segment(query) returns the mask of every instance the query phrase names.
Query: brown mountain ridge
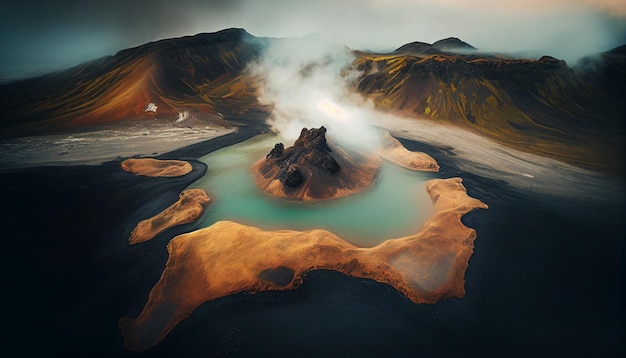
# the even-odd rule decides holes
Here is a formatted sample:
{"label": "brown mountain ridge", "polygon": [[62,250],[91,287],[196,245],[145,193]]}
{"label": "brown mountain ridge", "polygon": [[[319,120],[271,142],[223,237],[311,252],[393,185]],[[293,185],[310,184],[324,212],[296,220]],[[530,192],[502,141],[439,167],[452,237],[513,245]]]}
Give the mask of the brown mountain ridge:
{"label": "brown mountain ridge", "polygon": [[[547,56],[537,59],[518,59],[496,54],[485,54],[457,38],[449,38],[430,44],[415,42],[405,45],[390,53],[372,53],[354,50],[353,67],[362,72],[353,84],[354,90],[373,100],[378,109],[420,119],[434,120],[465,128],[515,148],[555,158],[581,166],[610,171],[620,171],[623,167],[623,119],[626,112],[623,99],[626,93],[626,50],[623,46],[584,60],[578,65],[570,66],[563,61]],[[257,101],[258,81],[246,69],[247,64],[260,57],[269,42],[282,40],[254,37],[242,29],[227,29],[218,32],[158,41],[121,51],[114,55],[43,76],[0,85],[0,127],[3,137],[40,133],[61,128],[73,128],[140,118],[160,118],[173,123],[180,111],[190,111],[197,117],[212,123],[224,125],[232,118],[254,111],[270,112]],[[156,112],[146,110],[149,103],[156,105]]]}
{"label": "brown mountain ridge", "polygon": [[[254,102],[254,93],[242,81],[247,80],[240,75],[248,62],[259,55],[263,40],[254,37],[241,29],[229,29],[215,33],[163,40],[121,51],[114,55],[93,61],[65,70],[38,77],[0,86],[0,108],[3,114],[2,129],[21,129],[17,132],[28,132],[52,129],[60,127],[77,127],[114,122],[126,119],[161,117],[176,118],[179,111],[188,110],[206,116],[213,121],[222,122],[217,112],[239,107],[239,102]],[[156,105],[156,112],[146,111],[148,103]]]}

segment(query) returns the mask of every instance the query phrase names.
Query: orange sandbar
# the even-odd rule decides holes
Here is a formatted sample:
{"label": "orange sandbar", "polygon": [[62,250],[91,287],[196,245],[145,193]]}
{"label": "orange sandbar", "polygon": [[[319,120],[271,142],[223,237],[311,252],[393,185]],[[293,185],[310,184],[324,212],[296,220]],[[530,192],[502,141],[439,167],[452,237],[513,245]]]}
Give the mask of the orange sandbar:
{"label": "orange sandbar", "polygon": [[218,222],[209,227],[175,237],[168,245],[169,258],[160,280],[153,288],[141,313],[136,319],[122,318],[119,322],[125,341],[125,347],[133,351],[142,351],[157,344],[182,320],[189,316],[195,308],[207,301],[244,291],[253,293],[259,291],[296,289],[302,282],[303,274],[316,269],[333,270],[355,277],[366,278],[390,285],[417,303],[433,303],[445,298],[465,296],[464,276],[477,232],[461,223],[461,216],[477,208],[487,209],[487,205],[476,199],[468,196],[460,178],[430,180],[425,187],[434,205],[435,214],[418,232],[410,236],[389,240],[371,248],[358,248],[326,230],[296,231],[289,230],[267,231],[229,221]]}
{"label": "orange sandbar", "polygon": [[129,237],[129,241],[131,245],[147,241],[166,229],[179,225],[194,222],[202,213],[205,206],[209,203],[210,199],[207,194],[203,189],[190,189],[182,192],[179,196],[178,201],[160,213],[148,219],[139,222]]}
{"label": "orange sandbar", "polygon": [[123,170],[139,175],[154,177],[173,177],[182,176],[192,171],[192,167],[189,162],[177,160],[161,160],[150,158],[131,158],[122,162],[121,166]]}
{"label": "orange sandbar", "polygon": [[379,153],[381,157],[389,161],[405,168],[418,171],[437,172],[439,171],[439,166],[435,159],[423,152],[415,152],[407,150],[401,143],[387,132],[383,140],[383,147]]}

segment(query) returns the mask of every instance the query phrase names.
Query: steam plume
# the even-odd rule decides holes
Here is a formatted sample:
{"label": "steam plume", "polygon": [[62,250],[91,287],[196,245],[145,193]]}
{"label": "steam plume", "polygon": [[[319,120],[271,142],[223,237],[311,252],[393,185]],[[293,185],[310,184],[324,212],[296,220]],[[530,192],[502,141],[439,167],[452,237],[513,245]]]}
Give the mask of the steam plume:
{"label": "steam plume", "polygon": [[262,104],[271,106],[272,110],[269,122],[273,131],[277,132],[287,140],[296,139],[303,127],[307,128],[325,126],[328,130],[328,137],[342,145],[361,149],[375,147],[379,141],[379,136],[376,130],[368,124],[373,112],[373,105],[358,94],[350,90],[350,83],[360,74],[350,68],[354,57],[348,48],[322,37],[317,36],[312,38],[300,39],[284,39],[271,41],[260,60],[248,67],[252,74],[261,80],[259,100]]}

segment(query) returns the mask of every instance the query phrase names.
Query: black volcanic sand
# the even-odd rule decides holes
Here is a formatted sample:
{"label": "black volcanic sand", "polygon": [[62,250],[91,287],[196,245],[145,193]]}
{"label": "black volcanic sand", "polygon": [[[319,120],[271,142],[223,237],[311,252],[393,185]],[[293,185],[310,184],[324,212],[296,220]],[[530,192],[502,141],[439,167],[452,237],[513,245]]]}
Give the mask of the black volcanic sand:
{"label": "black volcanic sand", "polygon": [[43,353],[47,356],[98,356],[116,356],[130,354],[123,349],[122,338],[116,320],[125,315],[136,315],[143,305],[151,288],[158,280],[167,259],[166,243],[175,235],[193,230],[193,224],[182,225],[163,232],[150,241],[139,245],[129,246],[128,237],[137,223],[162,211],[176,201],[181,191],[205,174],[207,165],[194,159],[223,146],[240,142],[266,131],[264,126],[250,124],[233,133],[162,155],[159,159],[175,158],[191,161],[192,172],[182,177],[168,178],[153,178],[131,174],[121,169],[121,159],[96,166],[37,167],[0,174],[0,203],[3,257],[1,267],[4,274],[3,301],[5,309],[4,322],[9,331],[4,349],[19,355]]}
{"label": "black volcanic sand", "polygon": [[[429,305],[416,305],[389,286],[328,271],[311,272],[297,291],[238,294],[203,304],[155,347],[139,354],[126,351],[116,321],[123,316],[137,317],[151,288],[158,280],[167,259],[166,244],[176,234],[195,229],[194,223],[173,228],[142,244],[130,247],[126,240],[136,223],[163,210],[177,199],[179,192],[206,172],[203,164],[192,160],[193,172],[181,178],[144,178],[121,171],[118,161],[96,166],[34,168],[0,175],[1,191],[5,324],[9,330],[3,350],[23,355],[36,352],[47,356],[200,357],[362,357],[523,356],[618,357],[624,354],[623,224],[621,219],[624,212],[623,193],[618,193],[613,201],[588,202],[544,196],[520,190],[503,182],[458,171],[457,159],[443,149],[403,140],[407,148],[427,152],[439,162],[442,171],[432,177],[462,177],[469,194],[488,204],[490,208],[465,215],[462,222],[477,230],[478,236],[466,276],[466,296]],[[166,155],[161,159],[193,159],[225,145],[243,140],[263,130],[258,127],[250,128]]]}

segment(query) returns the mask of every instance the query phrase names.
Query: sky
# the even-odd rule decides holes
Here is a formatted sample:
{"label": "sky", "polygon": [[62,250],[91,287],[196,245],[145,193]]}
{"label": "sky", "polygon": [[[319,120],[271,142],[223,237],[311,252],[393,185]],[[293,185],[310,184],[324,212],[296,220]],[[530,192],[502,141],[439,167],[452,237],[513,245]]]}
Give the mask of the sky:
{"label": "sky", "polygon": [[86,61],[113,54],[120,50],[160,39],[191,35],[234,27],[243,28],[256,37],[296,37],[314,34],[331,36],[353,49],[383,51],[392,50],[408,42],[419,41],[430,43],[446,37],[457,37],[481,50],[516,54],[520,56],[535,57],[550,55],[573,63],[582,56],[608,50],[626,43],[626,0],[338,0],[174,0],[119,0],[97,1],[75,0],[40,1],[32,0],[8,0],[0,3],[0,80],[32,76],[72,66]]}

